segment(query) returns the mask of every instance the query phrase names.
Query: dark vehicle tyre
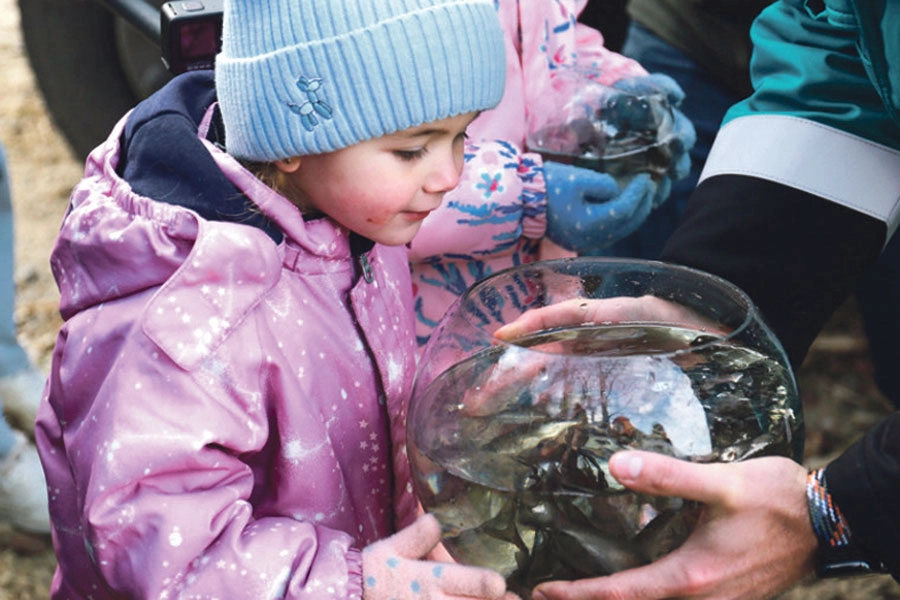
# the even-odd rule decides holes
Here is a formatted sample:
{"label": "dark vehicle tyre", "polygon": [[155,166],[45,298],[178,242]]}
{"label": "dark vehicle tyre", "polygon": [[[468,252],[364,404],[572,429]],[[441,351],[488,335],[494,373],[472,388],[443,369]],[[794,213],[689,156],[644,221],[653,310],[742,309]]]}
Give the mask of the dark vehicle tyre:
{"label": "dark vehicle tyre", "polygon": [[137,102],[165,83],[169,76],[161,61],[159,48],[122,19],[113,15],[101,5],[91,0],[18,0],[22,31],[27,55],[50,114],[77,156],[83,159],[97,145],[105,139],[116,122]]}

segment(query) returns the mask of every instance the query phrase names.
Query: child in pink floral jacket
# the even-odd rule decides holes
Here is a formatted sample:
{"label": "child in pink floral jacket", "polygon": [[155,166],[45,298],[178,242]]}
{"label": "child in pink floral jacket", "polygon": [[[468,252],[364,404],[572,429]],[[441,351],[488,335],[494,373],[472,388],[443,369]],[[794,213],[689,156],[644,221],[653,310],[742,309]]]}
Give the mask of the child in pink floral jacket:
{"label": "child in pink floral jacket", "polygon": [[[647,178],[640,178],[621,192],[608,176],[557,163],[544,163],[539,155],[525,148],[529,114],[550,114],[563,108],[571,92],[553,82],[559,71],[572,67],[591,70],[603,84],[653,78],[637,62],[605,48],[600,32],[576,21],[588,0],[495,0],[505,35],[507,68],[506,86],[500,105],[481,114],[468,129],[469,143],[462,180],[456,189],[446,195],[442,206],[428,217],[411,245],[410,257],[415,299],[417,338],[422,345],[449,305],[475,282],[503,268],[589,249],[567,243],[565,249],[553,243],[572,236],[548,233],[548,211],[578,215],[590,227],[590,216],[578,210],[572,212],[566,205],[589,196],[591,203],[606,202],[603,223],[596,223],[595,232],[617,218],[623,226],[607,239],[610,244],[643,222],[663,187]],[[580,189],[572,190],[571,181],[580,181]]]}

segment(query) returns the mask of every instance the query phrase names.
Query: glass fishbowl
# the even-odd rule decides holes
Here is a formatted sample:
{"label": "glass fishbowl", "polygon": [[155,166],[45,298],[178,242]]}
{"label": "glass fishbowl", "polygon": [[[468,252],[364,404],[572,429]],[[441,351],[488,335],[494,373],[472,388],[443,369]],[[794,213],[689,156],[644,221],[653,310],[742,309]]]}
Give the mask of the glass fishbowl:
{"label": "glass fishbowl", "polygon": [[439,518],[447,551],[459,562],[492,568],[504,575],[511,590],[525,597],[541,581],[599,576],[646,564],[677,548],[693,529],[701,508],[697,502],[630,492],[609,474],[608,459],[620,449],[644,449],[695,462],[731,462],[772,454],[802,459],[803,419],[795,380],[782,347],[745,293],[730,283],[700,271],[654,261],[585,257],[539,262],[508,269],[478,282],[448,310],[423,350],[409,411],[408,444],[415,490],[425,510]]}
{"label": "glass fishbowl", "polygon": [[646,172],[658,178],[666,174],[672,163],[671,142],[674,136],[674,114],[665,92],[649,90],[641,93],[634,93],[598,82],[592,76],[590,71],[574,69],[560,69],[555,75],[553,83],[558,92],[565,94],[568,99],[560,111],[536,111],[528,115],[527,149],[541,155],[543,159],[573,165],[607,173],[617,178],[621,183],[637,173]]}

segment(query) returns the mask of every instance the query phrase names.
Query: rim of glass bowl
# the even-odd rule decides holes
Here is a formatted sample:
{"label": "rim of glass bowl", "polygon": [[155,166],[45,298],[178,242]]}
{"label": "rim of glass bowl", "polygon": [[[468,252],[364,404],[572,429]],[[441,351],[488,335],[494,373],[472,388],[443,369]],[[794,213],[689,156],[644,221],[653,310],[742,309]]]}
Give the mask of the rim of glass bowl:
{"label": "rim of glass bowl", "polygon": [[[674,274],[684,278],[698,278],[706,281],[711,289],[717,289],[721,295],[733,302],[733,306],[742,309],[744,315],[742,320],[734,325],[726,335],[714,335],[710,340],[690,346],[692,351],[739,337],[755,322],[768,329],[768,324],[763,320],[758,308],[747,293],[734,283],[721,277],[705,271],[669,262],[638,258],[579,256],[538,261],[506,268],[488,276],[474,284],[457,301],[462,304],[499,280],[518,272],[545,270],[551,270],[558,273],[584,277],[578,273],[577,265],[588,263],[599,266],[606,265],[613,266],[622,273],[629,266],[634,266],[656,273]],[[541,350],[519,344],[514,340],[501,340],[493,337],[493,345],[505,345],[541,352]],[[685,349],[664,352],[653,352],[657,356],[672,356],[684,353]],[[652,322],[653,321],[621,321],[624,326]],[[688,308],[693,308],[676,299],[657,296],[677,303]],[[470,314],[462,317],[471,324]],[[695,293],[690,290],[685,290],[685,294]],[[781,344],[772,333],[772,339]],[[499,324],[490,333],[499,328]],[[598,271],[596,275],[604,275]]]}

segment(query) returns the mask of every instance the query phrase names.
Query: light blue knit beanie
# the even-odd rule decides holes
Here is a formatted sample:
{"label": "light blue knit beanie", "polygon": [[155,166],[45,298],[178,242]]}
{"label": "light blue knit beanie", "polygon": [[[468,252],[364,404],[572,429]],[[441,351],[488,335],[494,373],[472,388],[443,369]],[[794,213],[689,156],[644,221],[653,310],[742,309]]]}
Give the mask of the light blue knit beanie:
{"label": "light blue knit beanie", "polygon": [[261,162],[327,152],[436,120],[494,107],[502,97],[506,71],[503,36],[493,0],[224,0],[222,50],[216,60],[216,85],[229,154]]}

